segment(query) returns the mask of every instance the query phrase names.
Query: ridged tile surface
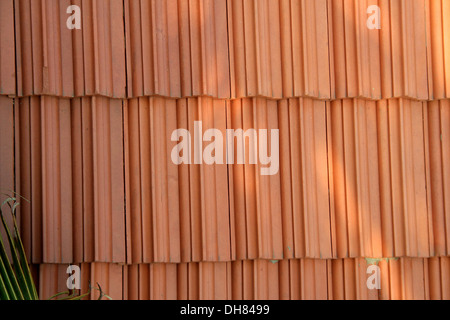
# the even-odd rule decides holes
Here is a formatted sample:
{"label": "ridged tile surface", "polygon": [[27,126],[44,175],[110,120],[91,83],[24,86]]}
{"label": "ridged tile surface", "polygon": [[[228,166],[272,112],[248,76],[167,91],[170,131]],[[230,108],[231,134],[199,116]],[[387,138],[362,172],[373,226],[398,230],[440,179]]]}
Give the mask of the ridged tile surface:
{"label": "ridged tile surface", "polygon": [[30,157],[30,162],[22,161],[16,170],[21,173],[20,190],[24,197],[31,200],[31,206],[22,208],[23,215],[31,218],[24,227],[32,228],[30,243],[25,245],[31,247],[32,261],[50,263],[93,262],[125,262],[125,213],[124,209],[125,189],[123,169],[123,140],[122,101],[99,97],[90,98],[64,99],[44,96],[40,98],[34,97],[21,99],[17,114],[24,121],[16,129],[22,152]]}
{"label": "ridged tile surface", "polygon": [[[450,286],[448,276],[450,265],[449,258],[406,258],[384,259],[377,261],[362,258],[329,260],[323,259],[300,259],[276,261],[260,260],[249,260],[229,262],[211,262],[168,264],[143,264],[123,266],[103,263],[81,264],[81,274],[92,283],[103,282],[102,289],[114,299],[143,300],[263,300],[437,300],[450,298]],[[47,297],[57,290],[64,290],[66,278],[64,274],[67,267],[63,265],[42,264],[39,269],[41,288],[40,294]],[[381,271],[380,290],[369,290],[366,285],[367,280],[366,267],[378,267]],[[90,298],[98,298],[98,291],[94,291]],[[88,284],[82,283],[82,289],[86,290]]]}

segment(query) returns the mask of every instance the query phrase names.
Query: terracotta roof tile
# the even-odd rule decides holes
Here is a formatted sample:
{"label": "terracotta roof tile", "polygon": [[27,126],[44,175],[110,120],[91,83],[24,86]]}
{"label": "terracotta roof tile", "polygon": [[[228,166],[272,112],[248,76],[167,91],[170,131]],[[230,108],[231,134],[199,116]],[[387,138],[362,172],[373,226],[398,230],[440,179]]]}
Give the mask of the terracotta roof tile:
{"label": "terracotta roof tile", "polygon": [[58,263],[83,262],[125,262],[125,230],[123,156],[122,101],[98,97],[71,100],[44,96],[40,98],[22,98],[18,114],[27,121],[16,127],[19,132],[29,129],[30,136],[20,135],[21,152],[31,154],[31,163],[21,162],[18,170],[23,174],[19,184],[23,197],[30,197],[32,205],[22,209],[26,215],[34,218],[26,220],[32,229],[32,254],[34,262]]}
{"label": "terracotta roof tile", "polygon": [[426,1],[427,23],[429,27],[427,30],[427,41],[428,55],[431,65],[429,64],[429,71],[430,69],[428,80],[430,92],[430,99],[438,99],[449,98],[450,94],[450,17],[450,4],[444,0],[439,1]]}
{"label": "terracotta roof tile", "polygon": [[[426,100],[447,98],[449,90],[448,54],[450,37],[446,12],[450,10],[446,1],[417,0],[413,1],[387,0],[374,1],[313,0],[247,1],[239,0],[153,1],[135,1],[49,0],[34,2],[28,0],[4,1],[2,32],[2,86],[7,86],[0,93],[23,96],[41,94],[69,97],[91,95],[100,95],[118,98],[157,95],[176,98],[207,95],[216,98],[240,98],[258,96],[273,98],[309,97],[321,99],[364,98],[372,99],[407,98]],[[65,25],[68,15],[65,9],[71,4],[80,6],[82,13],[82,30],[69,30]],[[380,9],[380,29],[367,28],[368,8],[377,4]],[[16,51],[18,93],[15,89],[14,55]],[[124,35],[125,43],[117,35]],[[16,14],[14,27],[13,10]]]}
{"label": "terracotta roof tile", "polygon": [[425,152],[427,142],[423,116],[426,109],[426,103],[400,99],[375,102],[353,100],[333,101],[331,107],[331,150],[333,161],[333,186],[332,190],[335,207],[338,257],[352,257],[365,256],[379,257],[384,256],[409,256],[413,257],[433,255],[433,244],[432,213],[426,186],[429,182],[427,163]]}
{"label": "terracotta roof tile", "polygon": [[14,57],[15,53],[14,40],[14,13],[13,0],[0,1],[0,95],[14,95],[16,90],[16,80],[15,61]]}
{"label": "terracotta roof tile", "polygon": [[195,98],[176,100],[155,97],[129,100],[126,112],[128,120],[125,130],[129,137],[126,147],[127,162],[130,169],[126,172],[129,195],[130,242],[129,261],[135,262],[153,262],[228,261],[231,257],[228,201],[227,190],[227,165],[182,165],[178,167],[171,161],[171,153],[177,142],[171,140],[172,132],[178,128],[185,128],[194,133],[194,121],[202,121],[204,132],[210,127],[218,128],[225,136],[226,122],[226,106],[225,101],[208,98]]}
{"label": "terracotta roof tile", "polygon": [[125,25],[127,32],[126,40],[127,44],[127,66],[129,75],[128,82],[129,97],[135,97],[154,94],[171,97],[207,95],[220,98],[228,98],[230,94],[230,88],[227,33],[227,18],[226,1],[222,0],[218,1],[198,0],[194,1],[146,1],[140,2],[127,0],[125,4]]}
{"label": "terracotta roof tile", "polygon": [[66,12],[67,7],[72,3],[68,0],[46,0],[40,1],[20,0],[15,2],[16,16],[16,28],[18,76],[18,96],[39,95],[54,95],[62,97],[68,97],[90,95],[99,95],[124,98],[126,94],[125,47],[124,41],[116,35],[124,34],[124,24],[117,21],[123,21],[123,3],[119,0],[106,0],[94,1],[90,0],[74,1],[82,10],[82,30],[72,30],[67,28],[66,21],[69,16]]}
{"label": "terracotta roof tile", "polygon": [[450,245],[450,237],[448,232],[450,225],[449,209],[450,205],[449,199],[450,185],[450,173],[448,163],[450,156],[449,148],[450,136],[449,126],[450,124],[450,104],[448,100],[428,102],[427,112],[423,115],[429,120],[425,124],[427,128],[426,134],[428,143],[427,144],[428,165],[430,166],[429,175],[430,197],[430,201],[432,209],[434,246],[434,251],[435,255],[449,255]]}
{"label": "terracotta roof tile", "polygon": [[254,2],[238,0],[228,1],[232,93],[232,97],[262,96],[276,98],[299,96],[309,96],[327,99],[331,98],[330,85],[330,76],[328,30],[327,17],[328,12],[327,1],[304,1],[294,0],[289,3],[285,1],[258,1]]}

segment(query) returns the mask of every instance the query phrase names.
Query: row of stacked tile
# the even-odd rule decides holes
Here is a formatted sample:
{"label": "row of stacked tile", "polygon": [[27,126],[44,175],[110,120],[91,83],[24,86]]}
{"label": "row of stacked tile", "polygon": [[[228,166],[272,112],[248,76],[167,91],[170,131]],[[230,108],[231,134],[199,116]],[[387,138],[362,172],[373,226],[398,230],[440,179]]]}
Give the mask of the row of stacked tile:
{"label": "row of stacked tile", "polygon": [[[372,261],[363,258],[327,260],[323,259],[295,259],[278,261],[258,260],[247,260],[230,262],[168,263],[122,265],[106,263],[79,264],[82,277],[81,292],[88,292],[89,282],[102,284],[101,289],[115,299],[138,300],[196,300],[200,299],[215,300],[290,300],[375,300],[450,299],[450,257],[440,258],[401,258]],[[39,293],[41,297],[50,297],[56,292],[65,291],[67,278],[66,265],[42,264],[39,270],[38,280],[43,284]],[[373,290],[368,287],[366,269],[372,265],[380,268],[381,290]],[[99,296],[99,291],[92,291],[91,298],[96,300]]]}
{"label": "row of stacked tile", "polygon": [[[16,99],[2,98],[4,149],[3,156],[11,171],[10,186],[31,202],[23,202],[20,211],[25,245],[32,261],[37,263],[106,262],[128,263],[224,261],[250,259],[400,257],[428,257],[449,255],[450,241],[449,191],[450,135],[450,101],[421,102],[405,99],[373,101],[350,99],[329,102],[306,98],[277,100],[258,98],[223,100],[208,98],[171,99],[159,97],[118,100],[101,97],[65,99],[44,96]],[[226,137],[226,130],[279,129],[279,169],[275,175],[261,176],[262,164],[249,164],[249,140],[245,135],[223,142],[221,153],[245,147],[245,164],[226,164],[175,164],[171,156],[178,143],[171,136],[179,127],[194,132],[194,122],[202,121],[202,133],[214,127]],[[212,142],[201,141],[201,151]],[[188,155],[194,163],[194,151]]]}

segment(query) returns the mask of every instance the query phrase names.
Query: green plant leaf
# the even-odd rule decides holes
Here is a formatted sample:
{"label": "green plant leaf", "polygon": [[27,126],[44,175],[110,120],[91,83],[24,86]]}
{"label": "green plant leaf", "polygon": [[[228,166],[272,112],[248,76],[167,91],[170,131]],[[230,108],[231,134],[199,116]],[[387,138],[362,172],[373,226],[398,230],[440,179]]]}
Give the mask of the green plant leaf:
{"label": "green plant leaf", "polygon": [[0,296],[1,296],[3,300],[11,300],[9,299],[17,300],[17,297],[14,291],[10,278],[8,274],[7,268],[1,256],[0,257],[0,281],[1,279],[0,288]]}
{"label": "green plant leaf", "polygon": [[20,234],[15,216],[15,211],[19,203],[15,203],[12,208],[12,215],[14,227],[15,234],[14,238],[18,252],[19,257],[21,266],[24,271],[25,278],[33,300],[38,300],[39,298],[37,292],[28,263],[22,241],[21,240]]}
{"label": "green plant leaf", "polygon": [[1,276],[0,279],[0,300],[10,300],[10,298],[8,294],[8,289],[7,289],[3,280]]}
{"label": "green plant leaf", "polygon": [[[0,256],[2,260],[4,267],[5,279],[8,278],[11,283],[11,285],[10,289],[12,289],[12,293],[10,290],[10,298],[14,300],[24,300],[24,298],[15,274],[11,264],[7,255],[5,247],[3,243],[2,237],[0,235]],[[0,206],[0,215],[3,220],[3,213]]]}
{"label": "green plant leaf", "polygon": [[47,299],[48,300],[52,300],[60,296],[64,295],[68,295],[71,293],[68,291],[63,291],[65,292],[61,292],[54,295]]}

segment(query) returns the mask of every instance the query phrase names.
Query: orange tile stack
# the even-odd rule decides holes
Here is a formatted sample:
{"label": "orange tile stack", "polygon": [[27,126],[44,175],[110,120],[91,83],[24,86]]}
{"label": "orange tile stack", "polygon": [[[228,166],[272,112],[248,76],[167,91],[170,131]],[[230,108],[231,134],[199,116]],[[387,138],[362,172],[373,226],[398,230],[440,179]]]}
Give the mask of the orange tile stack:
{"label": "orange tile stack", "polygon": [[[80,265],[83,291],[90,281],[97,282],[115,299],[450,299],[450,11],[448,0],[77,0],[0,0],[0,192],[14,190],[32,202],[23,202],[18,213],[25,248],[34,267],[42,299],[65,289],[68,264]],[[174,164],[170,156],[177,142],[171,140],[174,129],[194,130],[196,121],[202,121],[202,132],[215,127],[226,137],[227,129],[279,129],[279,172],[270,176],[260,175],[261,164]],[[72,4],[81,7],[81,29],[68,30],[66,8]],[[368,266],[379,266],[381,290],[368,288]],[[380,7],[380,29],[369,29],[366,23],[373,5]],[[215,152],[226,155],[229,142]],[[194,159],[194,147],[187,157]],[[210,143],[199,141],[203,149]]]}

